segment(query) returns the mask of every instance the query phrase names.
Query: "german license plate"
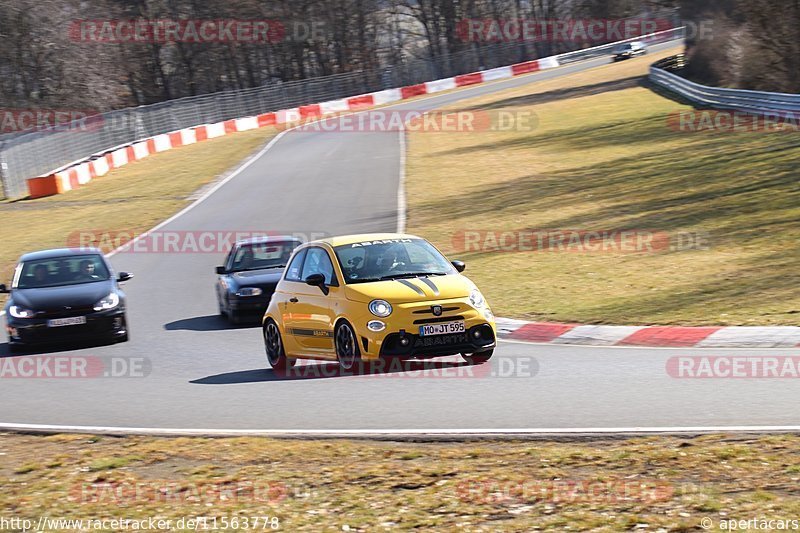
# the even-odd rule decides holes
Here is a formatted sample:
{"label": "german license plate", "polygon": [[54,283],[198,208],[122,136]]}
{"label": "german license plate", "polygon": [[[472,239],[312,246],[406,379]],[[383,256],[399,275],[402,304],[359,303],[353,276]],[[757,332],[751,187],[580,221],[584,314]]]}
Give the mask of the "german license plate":
{"label": "german license plate", "polygon": [[420,326],[420,336],[425,337],[441,335],[456,334],[465,332],[465,322],[461,321],[454,322],[434,324]]}
{"label": "german license plate", "polygon": [[48,321],[48,327],[52,328],[69,326],[82,325],[87,323],[86,317],[68,317],[70,318],[53,319]]}

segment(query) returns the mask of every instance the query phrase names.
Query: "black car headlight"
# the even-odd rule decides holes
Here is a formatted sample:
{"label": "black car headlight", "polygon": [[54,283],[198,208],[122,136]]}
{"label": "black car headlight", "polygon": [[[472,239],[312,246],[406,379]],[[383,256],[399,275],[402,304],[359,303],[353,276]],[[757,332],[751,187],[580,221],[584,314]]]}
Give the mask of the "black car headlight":
{"label": "black car headlight", "polygon": [[9,313],[12,317],[20,319],[27,319],[35,317],[36,312],[19,306],[14,305],[9,308]]}
{"label": "black car headlight", "polygon": [[115,308],[119,305],[120,301],[119,295],[113,292],[107,296],[96,303],[94,307],[94,310],[99,312],[100,311],[110,310]]}
{"label": "black car headlight", "polygon": [[258,288],[249,287],[245,287],[238,290],[235,294],[240,297],[254,297],[262,295],[263,293],[262,289]]}

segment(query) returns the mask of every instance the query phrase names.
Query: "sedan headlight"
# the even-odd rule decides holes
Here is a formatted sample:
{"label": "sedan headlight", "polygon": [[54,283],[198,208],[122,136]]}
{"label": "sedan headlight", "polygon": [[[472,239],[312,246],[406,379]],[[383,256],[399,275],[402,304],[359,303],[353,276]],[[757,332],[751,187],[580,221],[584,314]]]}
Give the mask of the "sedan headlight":
{"label": "sedan headlight", "polygon": [[479,308],[484,306],[485,300],[483,296],[479,290],[475,289],[470,293],[470,301],[473,306]]}
{"label": "sedan headlight", "polygon": [[385,318],[391,315],[393,311],[391,304],[387,301],[378,299],[370,302],[369,307],[370,312],[374,315],[381,318]]}
{"label": "sedan headlight", "polygon": [[22,319],[33,318],[37,312],[27,309],[14,305],[9,308],[9,313],[12,317]]}
{"label": "sedan headlight", "polygon": [[245,287],[247,288],[242,288],[236,292],[236,296],[243,297],[254,297],[262,295],[263,293],[262,289],[257,288]]}
{"label": "sedan headlight", "polygon": [[99,311],[110,310],[115,308],[119,305],[120,301],[118,294],[113,292],[95,304],[94,309],[95,311]]}

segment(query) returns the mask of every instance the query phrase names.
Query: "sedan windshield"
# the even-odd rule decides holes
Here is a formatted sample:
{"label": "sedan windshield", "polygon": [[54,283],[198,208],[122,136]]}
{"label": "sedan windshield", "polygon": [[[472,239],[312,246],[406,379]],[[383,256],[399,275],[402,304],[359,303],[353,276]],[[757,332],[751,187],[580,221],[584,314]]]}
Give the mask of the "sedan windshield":
{"label": "sedan windshield", "polygon": [[17,289],[27,289],[66,286],[110,280],[110,273],[103,258],[99,255],[79,255],[24,262],[18,265],[13,287]]}
{"label": "sedan windshield", "polygon": [[257,243],[250,243],[241,245],[235,252],[232,259],[232,263],[230,267],[230,272],[237,272],[266,269],[284,268],[292,254],[293,250],[299,246],[301,242],[293,241],[279,241],[281,242]]}
{"label": "sedan windshield", "polygon": [[456,270],[441,253],[424,239],[397,239],[393,240],[372,241],[336,247],[335,251],[343,272],[346,283],[362,283],[395,279],[454,274]]}

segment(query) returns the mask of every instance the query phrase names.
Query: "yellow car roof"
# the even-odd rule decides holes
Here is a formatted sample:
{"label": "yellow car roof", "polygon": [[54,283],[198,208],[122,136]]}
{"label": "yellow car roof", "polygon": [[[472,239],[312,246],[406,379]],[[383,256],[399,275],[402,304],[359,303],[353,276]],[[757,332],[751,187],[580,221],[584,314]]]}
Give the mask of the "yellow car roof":
{"label": "yellow car roof", "polygon": [[344,246],[358,243],[379,241],[386,240],[409,239],[419,239],[421,238],[413,235],[405,234],[378,233],[376,234],[367,234],[333,237],[316,241],[316,243],[324,243],[333,247]]}

